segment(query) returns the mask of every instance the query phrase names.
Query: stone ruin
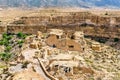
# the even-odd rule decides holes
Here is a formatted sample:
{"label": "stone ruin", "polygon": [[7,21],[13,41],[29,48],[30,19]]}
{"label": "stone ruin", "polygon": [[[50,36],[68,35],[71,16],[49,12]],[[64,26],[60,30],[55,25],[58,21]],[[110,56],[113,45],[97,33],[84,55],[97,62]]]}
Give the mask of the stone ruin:
{"label": "stone ruin", "polygon": [[95,15],[88,12],[51,12],[53,13],[46,12],[46,14],[50,14],[45,16],[43,15],[39,15],[43,13],[38,13],[39,16],[24,16],[20,18],[21,19],[15,21],[11,23],[6,25],[2,25],[0,26],[0,30],[1,34],[6,32],[10,33],[14,33],[15,34],[19,32],[21,32],[29,34],[34,34],[38,31],[47,32],[47,30],[55,28],[54,29],[58,28],[57,29],[69,30],[82,31],[85,33],[85,36],[92,36],[105,37],[110,38],[108,37],[115,38],[120,38],[119,36],[120,34],[120,26],[119,21],[120,23],[120,17],[116,17],[102,16]]}
{"label": "stone ruin", "polygon": [[91,46],[92,50],[93,50],[97,52],[101,52],[101,47],[100,43],[96,42],[93,42]]}
{"label": "stone ruin", "polygon": [[65,34],[67,33],[62,30],[56,29],[51,29],[49,33],[49,36],[46,41],[47,45],[49,45],[49,46],[61,49],[66,50],[76,51],[80,51],[80,52],[84,51],[85,47],[85,43],[86,44],[84,39],[84,35],[82,31],[81,33],[80,30],[78,33],[78,31],[73,34],[69,35],[72,37],[69,37]]}

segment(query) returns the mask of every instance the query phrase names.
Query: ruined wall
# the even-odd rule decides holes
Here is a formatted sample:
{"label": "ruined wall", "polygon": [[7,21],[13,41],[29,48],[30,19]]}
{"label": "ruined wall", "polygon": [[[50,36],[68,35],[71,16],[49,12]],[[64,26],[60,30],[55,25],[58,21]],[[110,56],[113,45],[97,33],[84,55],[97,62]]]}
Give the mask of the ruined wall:
{"label": "ruined wall", "polygon": [[[16,33],[21,32],[29,34],[33,34],[37,32],[37,31],[41,31],[43,32],[47,31],[47,29],[55,28],[59,29],[68,30],[79,30],[84,32],[86,36],[87,35],[97,36],[110,37],[116,37],[120,38],[120,17],[112,17],[114,18],[109,17],[105,17],[94,15],[90,13],[86,12],[69,12],[71,13],[65,12],[61,12],[63,13],[55,13],[53,16],[53,14],[46,16],[37,16],[25,17],[21,17],[20,20],[15,21],[12,23],[8,25],[7,26],[7,32],[12,33]],[[0,27],[0,33],[2,33],[6,32],[6,28],[4,27]]]}
{"label": "ruined wall", "polygon": [[3,25],[0,25],[0,34],[6,33],[7,31],[7,26]]}
{"label": "ruined wall", "polygon": [[[73,12],[71,13],[62,13],[64,15],[59,15],[61,13],[56,13],[57,15],[52,15],[52,14],[48,16],[35,16],[27,17],[23,17],[19,20],[18,20],[18,25],[19,23],[28,24],[38,24],[42,23],[57,24],[67,24],[74,23],[72,24],[79,23],[87,22],[85,21],[88,20],[92,23],[103,25],[104,24],[110,24],[111,18],[111,17],[106,17],[94,15],[90,13],[86,12]],[[120,21],[120,17],[113,17],[115,19],[115,23],[119,23]],[[17,21],[13,22],[13,24],[17,24],[16,22]]]}
{"label": "ruined wall", "polygon": [[22,32],[28,34],[34,34],[38,31],[46,32],[44,31],[46,31],[46,27],[42,25],[8,25],[7,28],[7,32],[9,33],[13,33],[17,34],[18,32]]}

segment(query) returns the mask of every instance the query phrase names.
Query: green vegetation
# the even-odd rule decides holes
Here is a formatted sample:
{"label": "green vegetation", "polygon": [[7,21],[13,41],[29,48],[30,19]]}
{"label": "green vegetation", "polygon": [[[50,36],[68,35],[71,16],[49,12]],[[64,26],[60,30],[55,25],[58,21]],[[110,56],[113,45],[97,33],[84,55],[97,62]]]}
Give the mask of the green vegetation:
{"label": "green vegetation", "polygon": [[23,43],[25,42],[22,40],[20,40],[16,43],[20,46],[18,47],[21,48]]}
{"label": "green vegetation", "polygon": [[25,42],[22,40],[20,40],[16,43],[21,44]]}
{"label": "green vegetation", "polygon": [[2,52],[4,53],[0,53],[0,56],[1,60],[5,61],[9,61],[11,57],[11,53]]}
{"label": "green vegetation", "polygon": [[19,32],[17,35],[18,38],[24,39],[28,36],[27,35],[22,33],[23,32]]}
{"label": "green vegetation", "polygon": [[18,38],[22,40],[18,40],[17,44],[19,45],[19,48],[21,48],[23,43],[24,43],[24,39],[28,36],[27,35],[21,32],[20,31],[17,35]]}
{"label": "green vegetation", "polygon": [[7,61],[11,58],[11,54],[10,51],[12,48],[10,45],[10,40],[12,39],[12,35],[10,35],[5,33],[2,35],[2,39],[0,41],[0,45],[4,45],[5,47],[5,48],[4,52],[1,52],[0,55],[1,60],[6,61]]}
{"label": "green vegetation", "polygon": [[13,48],[10,46],[6,46],[6,48],[5,52],[11,52],[9,51]]}
{"label": "green vegetation", "polygon": [[12,39],[12,35],[10,35],[5,33],[2,35],[3,39],[7,39],[8,40]]}
{"label": "green vegetation", "polygon": [[2,35],[2,39],[0,41],[0,45],[8,46],[9,44],[9,40],[13,39],[12,38],[12,35],[9,35],[5,33]]}
{"label": "green vegetation", "polygon": [[[11,50],[11,49],[15,47],[14,46],[18,45],[19,47],[20,48],[21,48],[24,42],[24,38],[25,39],[27,35],[22,33],[23,32],[20,32],[16,35],[4,33],[2,36],[2,39],[0,41],[0,45],[4,46],[5,48],[4,52],[1,52],[0,55],[0,59],[4,61],[9,61],[11,58],[11,53],[12,55]],[[17,35],[17,39],[16,37]]]}
{"label": "green vegetation", "polygon": [[2,39],[0,41],[0,45],[4,45],[6,47],[5,52],[9,52],[10,51],[12,47],[10,45],[10,40],[12,39],[12,35],[9,35],[5,33],[2,35]]}
{"label": "green vegetation", "polygon": [[3,38],[4,39],[0,40],[0,45],[5,45],[6,47],[9,43],[9,41],[7,39]]}
{"label": "green vegetation", "polygon": [[118,42],[120,40],[118,38],[114,38],[114,42]]}

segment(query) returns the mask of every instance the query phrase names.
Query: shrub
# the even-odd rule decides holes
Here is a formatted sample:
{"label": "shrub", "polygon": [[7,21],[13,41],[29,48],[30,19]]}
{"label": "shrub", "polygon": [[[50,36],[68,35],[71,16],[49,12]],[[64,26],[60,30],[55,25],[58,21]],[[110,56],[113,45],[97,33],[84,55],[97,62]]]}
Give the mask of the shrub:
{"label": "shrub", "polygon": [[22,44],[19,44],[19,48],[23,47],[22,46]]}
{"label": "shrub", "polygon": [[19,44],[19,48],[21,48],[23,43],[25,42],[22,40],[20,40],[16,43]]}
{"label": "shrub", "polygon": [[7,35],[9,34],[5,33],[1,36],[3,37],[0,41],[0,45],[8,46],[9,44],[9,40],[12,39],[12,35]]}
{"label": "shrub", "polygon": [[7,39],[8,40],[12,39],[12,35],[7,35],[9,34],[5,33],[2,35],[3,39]]}
{"label": "shrub", "polygon": [[8,46],[9,45],[9,41],[5,38],[4,37],[1,41],[0,39],[0,45]]}
{"label": "shrub", "polygon": [[17,35],[18,39],[19,38],[25,39],[27,35],[22,33],[23,32],[19,32]]}
{"label": "shrub", "polygon": [[12,39],[12,35],[8,35],[10,36],[7,36],[7,40],[11,40]]}
{"label": "shrub", "polygon": [[10,46],[6,46],[6,50],[4,51],[8,52],[13,48]]}
{"label": "shrub", "polygon": [[118,38],[114,38],[114,42],[118,42],[120,40]]}
{"label": "shrub", "polygon": [[2,40],[0,40],[0,45],[3,45],[4,44]]}
{"label": "shrub", "polygon": [[22,40],[20,40],[16,43],[21,44],[25,42]]}
{"label": "shrub", "polygon": [[2,52],[4,53],[0,53],[0,56],[1,60],[5,61],[9,61],[11,57],[11,55],[12,54],[8,53]]}
{"label": "shrub", "polygon": [[7,38],[7,34],[5,32],[2,36],[3,38]]}

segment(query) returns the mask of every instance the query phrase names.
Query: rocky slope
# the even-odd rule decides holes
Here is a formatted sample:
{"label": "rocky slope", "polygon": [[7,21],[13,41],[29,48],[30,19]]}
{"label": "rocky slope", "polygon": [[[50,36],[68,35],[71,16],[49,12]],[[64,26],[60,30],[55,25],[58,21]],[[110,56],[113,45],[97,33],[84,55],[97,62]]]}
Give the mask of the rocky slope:
{"label": "rocky slope", "polygon": [[[39,31],[38,31],[36,35],[31,35],[26,37],[24,41],[23,45],[20,49],[21,51],[19,52],[15,50],[16,54],[16,59],[15,57],[11,57],[6,63],[0,57],[0,80],[20,80],[18,79],[25,80],[30,80],[34,79],[39,80],[50,80],[45,78],[48,77],[45,75],[42,69],[44,67],[50,75],[51,75],[59,80],[70,80],[68,79],[75,80],[119,80],[120,78],[120,50],[117,50],[113,48],[97,42],[93,40],[82,37],[85,41],[86,43],[84,52],[72,51],[67,51],[49,46],[45,42],[49,33],[43,33]],[[72,73],[70,72],[66,72],[64,71],[66,74],[65,74],[62,72],[66,66],[67,67],[71,67],[73,66],[73,71],[72,75],[67,73]],[[98,51],[93,48],[92,45],[97,43],[98,46],[99,43],[100,50]],[[56,61],[60,61],[59,62],[60,67],[58,69],[57,66],[53,67],[51,67],[51,66]],[[67,64],[63,64],[67,61],[69,62]],[[43,64],[42,68],[41,66],[41,61]],[[17,42],[13,40],[14,44],[15,43]],[[73,65],[77,63],[77,66]],[[17,37],[15,40],[18,39]],[[5,56],[2,57],[5,58]],[[8,37],[11,35],[7,36]],[[62,64],[63,66],[60,65]]]}

